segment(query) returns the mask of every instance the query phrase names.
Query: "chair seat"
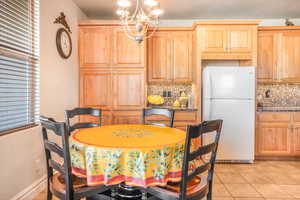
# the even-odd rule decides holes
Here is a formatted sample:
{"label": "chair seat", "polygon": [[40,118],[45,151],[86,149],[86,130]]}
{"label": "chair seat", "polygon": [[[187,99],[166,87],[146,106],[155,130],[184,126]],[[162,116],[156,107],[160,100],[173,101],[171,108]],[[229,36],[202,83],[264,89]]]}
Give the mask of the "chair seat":
{"label": "chair seat", "polygon": [[[65,193],[66,192],[65,181],[63,174],[57,173],[51,177],[51,181],[52,189],[56,191],[61,193]],[[75,191],[79,189],[80,188],[87,187],[87,183],[86,179],[78,177],[74,175],[72,175],[73,187]]]}
{"label": "chair seat", "polygon": [[[187,183],[187,193],[186,193],[189,197],[190,195],[192,196],[199,193],[203,192],[208,189],[208,186],[207,177],[203,176],[197,176]],[[180,183],[169,183],[164,187],[154,187],[148,188],[149,192],[155,194],[153,193],[158,193],[163,194],[172,198],[172,197],[176,199],[179,197],[180,191]]]}

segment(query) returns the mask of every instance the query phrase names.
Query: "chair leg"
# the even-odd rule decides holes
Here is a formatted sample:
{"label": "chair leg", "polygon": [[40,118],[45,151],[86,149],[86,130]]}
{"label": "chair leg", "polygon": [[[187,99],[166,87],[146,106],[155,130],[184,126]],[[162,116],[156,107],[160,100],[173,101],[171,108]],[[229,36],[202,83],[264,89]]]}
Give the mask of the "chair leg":
{"label": "chair leg", "polygon": [[209,190],[207,194],[207,200],[212,200],[212,181],[210,181],[209,184]]}
{"label": "chair leg", "polygon": [[47,200],[52,200],[52,194],[50,190],[50,183],[48,179],[47,188]]}

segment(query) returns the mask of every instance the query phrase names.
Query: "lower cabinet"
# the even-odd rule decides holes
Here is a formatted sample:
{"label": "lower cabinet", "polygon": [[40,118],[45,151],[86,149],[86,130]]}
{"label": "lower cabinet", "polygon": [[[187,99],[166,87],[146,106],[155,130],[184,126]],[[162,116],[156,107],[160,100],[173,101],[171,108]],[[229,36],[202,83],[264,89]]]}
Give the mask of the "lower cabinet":
{"label": "lower cabinet", "polygon": [[292,138],[293,144],[292,151],[293,149],[292,153],[297,156],[300,156],[300,123],[296,122],[292,128]]}
{"label": "lower cabinet", "polygon": [[258,140],[257,147],[257,155],[276,156],[287,155],[291,154],[291,132],[288,123],[270,123],[262,122],[264,123],[259,123],[257,129],[257,142]]}
{"label": "lower cabinet", "polygon": [[140,111],[114,111],[112,114],[112,124],[141,124],[142,122],[142,112]]}
{"label": "lower cabinet", "polygon": [[291,112],[262,112],[258,113],[258,117],[256,129],[256,158],[265,157],[272,157],[276,158],[289,157],[293,157],[300,156],[300,117],[299,113]]}

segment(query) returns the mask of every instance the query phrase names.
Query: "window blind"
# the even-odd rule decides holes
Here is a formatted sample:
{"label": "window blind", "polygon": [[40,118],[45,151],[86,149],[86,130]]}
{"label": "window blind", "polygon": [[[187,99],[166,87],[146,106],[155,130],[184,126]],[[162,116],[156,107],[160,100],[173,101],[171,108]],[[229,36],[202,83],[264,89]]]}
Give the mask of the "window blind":
{"label": "window blind", "polygon": [[19,128],[34,125],[38,122],[39,108],[39,0],[0,0],[0,134]]}

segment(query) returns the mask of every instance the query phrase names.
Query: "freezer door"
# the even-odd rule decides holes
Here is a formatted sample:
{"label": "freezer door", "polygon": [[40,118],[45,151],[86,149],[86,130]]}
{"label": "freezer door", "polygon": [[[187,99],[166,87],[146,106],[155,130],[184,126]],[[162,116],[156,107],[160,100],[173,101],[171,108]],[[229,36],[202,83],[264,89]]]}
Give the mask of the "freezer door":
{"label": "freezer door", "polygon": [[[254,161],[254,142],[255,134],[254,136],[255,126],[255,105],[254,101],[248,100],[212,100],[210,103],[210,110],[204,118],[206,120],[223,119],[223,126],[221,134],[219,148],[218,146],[217,160],[225,160]],[[204,138],[204,143],[206,143],[212,139],[209,135],[208,137]]]}
{"label": "freezer door", "polygon": [[204,98],[221,99],[254,99],[255,95],[255,67],[206,67],[203,74],[204,86],[203,84],[204,90]]}

